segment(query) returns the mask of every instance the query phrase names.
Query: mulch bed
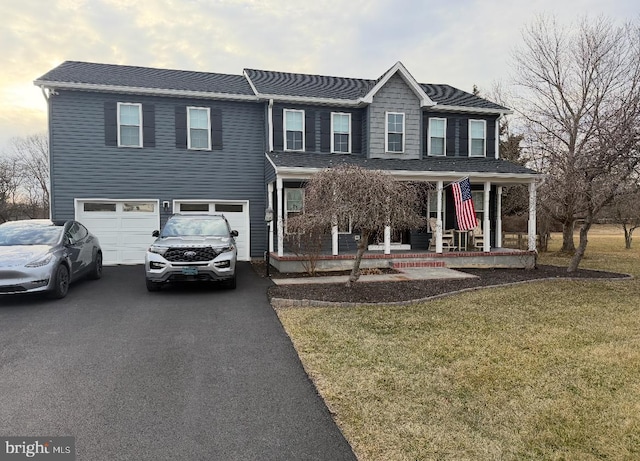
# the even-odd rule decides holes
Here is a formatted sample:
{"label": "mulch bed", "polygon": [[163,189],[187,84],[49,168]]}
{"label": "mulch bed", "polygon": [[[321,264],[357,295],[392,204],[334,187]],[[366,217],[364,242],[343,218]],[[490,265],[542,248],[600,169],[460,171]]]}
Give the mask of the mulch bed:
{"label": "mulch bed", "polygon": [[[269,298],[299,299],[334,302],[356,303],[395,302],[427,298],[466,289],[544,279],[621,279],[629,277],[625,274],[583,269],[579,269],[575,272],[569,274],[564,267],[541,265],[532,270],[518,269],[464,269],[459,271],[478,276],[477,278],[388,282],[373,282],[367,283],[357,282],[352,288],[346,288],[344,284],[323,284],[279,285],[270,287],[268,292]],[[255,270],[264,277],[264,265],[254,265]],[[272,277],[282,277],[282,274],[274,273]]]}

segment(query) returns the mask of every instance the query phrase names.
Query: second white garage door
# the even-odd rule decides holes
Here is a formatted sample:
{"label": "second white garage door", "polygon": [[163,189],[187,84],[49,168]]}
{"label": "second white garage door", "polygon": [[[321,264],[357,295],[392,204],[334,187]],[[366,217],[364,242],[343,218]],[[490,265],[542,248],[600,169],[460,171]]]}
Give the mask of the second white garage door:
{"label": "second white garage door", "polygon": [[249,201],[188,200],[175,200],[173,204],[173,209],[175,213],[222,213],[227,219],[232,230],[237,230],[239,235],[235,238],[238,250],[238,260],[246,261],[250,261],[250,236],[249,213]]}
{"label": "second white garage door", "polygon": [[145,253],[150,244],[155,240],[151,235],[153,231],[159,229],[160,224],[159,215],[159,204],[157,200],[142,200],[76,199],[75,204],[75,213],[76,219],[85,225],[99,239],[103,253],[104,265],[123,264],[144,264]]}

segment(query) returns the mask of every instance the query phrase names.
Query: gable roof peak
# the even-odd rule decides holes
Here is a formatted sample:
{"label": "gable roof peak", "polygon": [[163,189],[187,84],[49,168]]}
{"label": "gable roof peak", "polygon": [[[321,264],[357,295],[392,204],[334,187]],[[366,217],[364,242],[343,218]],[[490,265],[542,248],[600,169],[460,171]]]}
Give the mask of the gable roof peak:
{"label": "gable roof peak", "polygon": [[394,75],[398,74],[411,89],[420,101],[420,107],[431,107],[437,104],[427,95],[422,86],[411,74],[402,63],[401,61],[398,61],[378,79],[373,87],[361,100],[363,102],[369,104],[373,102],[373,98],[387,83]]}

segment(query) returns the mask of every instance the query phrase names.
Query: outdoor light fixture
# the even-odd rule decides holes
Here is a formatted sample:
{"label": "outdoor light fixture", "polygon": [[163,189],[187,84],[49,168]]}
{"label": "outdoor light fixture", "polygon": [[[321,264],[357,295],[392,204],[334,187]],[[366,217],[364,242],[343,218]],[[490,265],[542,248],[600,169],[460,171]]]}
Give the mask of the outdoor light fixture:
{"label": "outdoor light fixture", "polygon": [[273,209],[269,206],[265,211],[265,221],[267,224],[267,248],[265,256],[266,268],[266,276],[269,277],[270,275],[270,259],[269,242],[269,238],[270,224],[273,220]]}

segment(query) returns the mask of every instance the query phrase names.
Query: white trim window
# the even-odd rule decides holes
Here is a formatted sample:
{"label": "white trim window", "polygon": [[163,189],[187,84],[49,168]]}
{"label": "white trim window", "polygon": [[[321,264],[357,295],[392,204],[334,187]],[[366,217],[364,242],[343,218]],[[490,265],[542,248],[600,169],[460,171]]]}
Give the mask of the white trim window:
{"label": "white trim window", "polygon": [[118,117],[118,147],[143,147],[143,135],[142,112],[142,104],[138,103],[117,103]]}
{"label": "white trim window", "polygon": [[472,191],[471,193],[474,206],[475,214],[479,224],[481,225],[484,221],[484,191]]}
{"label": "white trim window", "polygon": [[188,128],[187,132],[188,138],[188,149],[195,150],[211,150],[211,129],[210,108],[206,107],[187,107],[187,124]]}
{"label": "white trim window", "polygon": [[385,139],[386,151],[392,153],[403,153],[405,146],[405,113],[390,112],[386,112],[385,135]]}
{"label": "white trim window", "polygon": [[[428,194],[427,203],[427,218],[437,218],[437,200],[438,190],[429,190]],[[443,221],[445,220],[446,200],[446,194],[443,194],[442,199]],[[443,226],[444,229],[444,223]]]}
{"label": "white trim window", "polygon": [[332,112],[331,117],[331,131],[332,135],[331,140],[331,152],[336,153],[351,153],[351,113],[338,113]]}
{"label": "white trim window", "polygon": [[303,110],[284,109],[283,114],[284,141],[285,141],[284,149],[290,151],[304,151],[304,147],[305,143],[304,134],[305,129],[304,124],[305,114]]}
{"label": "white trim window", "polygon": [[303,211],[304,205],[304,188],[285,188],[285,207],[285,233],[289,233],[287,229],[287,225],[288,219],[294,216],[300,215]]}
{"label": "white trim window", "polygon": [[442,156],[446,155],[446,130],[447,118],[429,118],[429,127],[428,150],[428,155],[437,156]]}
{"label": "white trim window", "polygon": [[469,120],[469,157],[486,157],[486,120]]}

